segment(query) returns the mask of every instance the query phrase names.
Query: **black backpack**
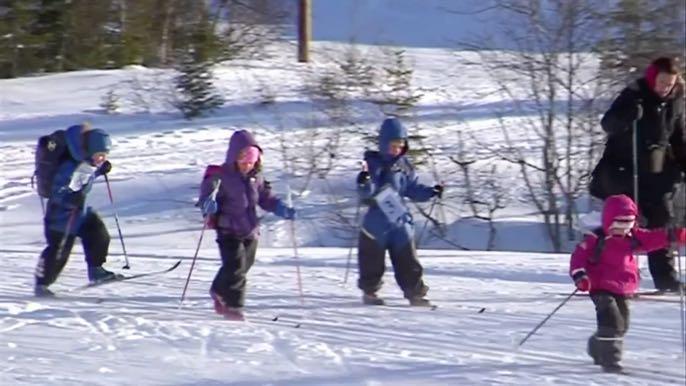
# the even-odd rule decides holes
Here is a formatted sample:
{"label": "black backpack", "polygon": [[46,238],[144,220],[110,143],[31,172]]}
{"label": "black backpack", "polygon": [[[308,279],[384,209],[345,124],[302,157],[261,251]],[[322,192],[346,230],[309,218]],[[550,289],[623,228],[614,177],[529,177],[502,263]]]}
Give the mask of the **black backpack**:
{"label": "black backpack", "polygon": [[35,180],[35,186],[40,197],[46,198],[50,199],[54,178],[61,163],[72,158],[69,151],[66,140],[66,132],[63,130],[58,130],[50,134],[40,137],[37,144],[35,155],[35,170],[32,179],[32,186]]}

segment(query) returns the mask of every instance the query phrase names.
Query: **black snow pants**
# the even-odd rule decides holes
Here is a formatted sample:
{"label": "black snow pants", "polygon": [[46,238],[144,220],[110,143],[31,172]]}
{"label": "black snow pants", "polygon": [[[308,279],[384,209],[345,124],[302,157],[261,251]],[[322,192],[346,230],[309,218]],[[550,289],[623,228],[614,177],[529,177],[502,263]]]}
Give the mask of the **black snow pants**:
{"label": "black snow pants", "polygon": [[423,269],[418,260],[416,250],[412,241],[402,246],[391,243],[388,247],[382,246],[363,232],[360,232],[358,243],[358,261],[359,273],[358,286],[364,293],[376,293],[382,285],[382,278],[385,271],[385,253],[388,248],[396,282],[402,290],[405,298],[424,297],[429,289],[422,281]]}
{"label": "black snow pants", "polygon": [[588,353],[594,359],[595,363],[605,366],[618,363],[622,359],[623,342],[623,338],[628,330],[629,324],[629,303],[627,297],[604,291],[592,292],[591,297],[595,305],[597,322],[597,331],[588,339]]}
{"label": "black snow pants", "polygon": [[36,284],[47,286],[55,282],[67,262],[77,236],[81,239],[86,261],[89,267],[99,267],[105,263],[110,242],[110,236],[105,225],[100,217],[95,212],[90,210],[75,235],[71,235],[49,229],[46,222],[44,229],[45,237],[48,245],[41,253],[35,272]]}
{"label": "black snow pants", "polygon": [[245,296],[245,291],[247,280],[247,274],[254,262],[258,243],[256,239],[239,239],[231,236],[218,233],[217,242],[220,252],[222,261],[222,265],[217,273],[211,286],[211,291],[219,295],[227,307],[240,308],[244,306]]}

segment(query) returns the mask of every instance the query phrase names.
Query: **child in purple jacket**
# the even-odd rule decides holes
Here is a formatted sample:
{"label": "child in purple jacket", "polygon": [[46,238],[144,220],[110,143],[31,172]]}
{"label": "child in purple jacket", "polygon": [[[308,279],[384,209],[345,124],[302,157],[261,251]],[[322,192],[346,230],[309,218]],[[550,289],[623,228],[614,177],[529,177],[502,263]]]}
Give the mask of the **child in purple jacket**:
{"label": "child in purple jacket", "polygon": [[[295,210],[287,206],[280,200],[272,195],[269,182],[265,181],[261,173],[261,149],[251,133],[245,130],[241,130],[234,133],[231,138],[225,161],[218,172],[210,178],[206,178],[201,185],[200,201],[204,217],[213,216],[217,235],[217,242],[222,260],[222,265],[215,277],[210,290],[216,312],[230,319],[242,319],[242,309],[244,302],[247,272],[254,263],[259,232],[259,223],[256,210],[257,204],[263,209],[283,218],[291,220],[295,219]],[[216,186],[216,194],[212,193]]]}

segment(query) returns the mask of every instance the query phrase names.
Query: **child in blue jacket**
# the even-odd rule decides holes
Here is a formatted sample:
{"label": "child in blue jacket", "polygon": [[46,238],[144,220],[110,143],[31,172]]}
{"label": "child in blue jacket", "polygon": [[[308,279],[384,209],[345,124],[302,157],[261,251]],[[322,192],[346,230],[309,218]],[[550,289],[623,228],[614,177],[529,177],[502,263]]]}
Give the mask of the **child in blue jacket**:
{"label": "child in blue jacket", "polygon": [[358,241],[358,263],[359,273],[358,286],[363,292],[363,304],[383,305],[384,301],[375,294],[380,289],[385,268],[385,253],[388,249],[394,270],[396,281],[412,306],[431,306],[425,296],[429,290],[422,280],[423,269],[417,258],[412,217],[404,201],[404,197],[419,202],[425,202],[435,196],[442,197],[443,185],[427,186],[419,183],[411,163],[405,155],[408,150],[407,131],[397,118],[387,118],[381,126],[378,138],[379,150],[364,152],[365,168],[357,177],[358,192],[363,203],[370,207],[363,220]]}
{"label": "child in blue jacket", "polygon": [[96,177],[109,173],[111,165],[107,158],[111,145],[110,136],[102,129],[93,129],[87,124],[70,126],[65,133],[65,139],[68,155],[58,166],[51,184],[51,192],[47,204],[44,220],[44,231],[48,246],[41,253],[35,272],[34,295],[43,297],[55,295],[48,288],[57,278],[66,264],[76,237],[81,239],[88,268],[88,278],[91,283],[115,279],[121,276],[103,268],[108,252],[110,237],[105,225],[96,212],[90,207],[86,206],[86,198]]}

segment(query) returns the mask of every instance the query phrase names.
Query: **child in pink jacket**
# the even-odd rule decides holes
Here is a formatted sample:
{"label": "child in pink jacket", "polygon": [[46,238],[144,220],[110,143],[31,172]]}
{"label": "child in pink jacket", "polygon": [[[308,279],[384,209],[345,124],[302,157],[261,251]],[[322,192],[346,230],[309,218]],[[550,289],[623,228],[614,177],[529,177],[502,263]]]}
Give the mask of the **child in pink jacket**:
{"label": "child in pink jacket", "polygon": [[[589,338],[587,352],[593,359],[595,364],[601,365],[605,372],[622,372],[621,362],[623,338],[628,329],[629,319],[629,307],[628,300],[638,288],[639,276],[636,252],[648,252],[668,247],[670,241],[669,232],[665,229],[644,229],[637,226],[638,209],[632,199],[625,195],[613,195],[605,200],[602,216],[602,232],[587,235],[572,253],[570,264],[570,274],[577,288],[581,291],[588,291],[596,307],[597,331]],[[686,228],[676,229],[674,236],[679,243],[686,244]],[[600,242],[599,237],[605,238]]]}

